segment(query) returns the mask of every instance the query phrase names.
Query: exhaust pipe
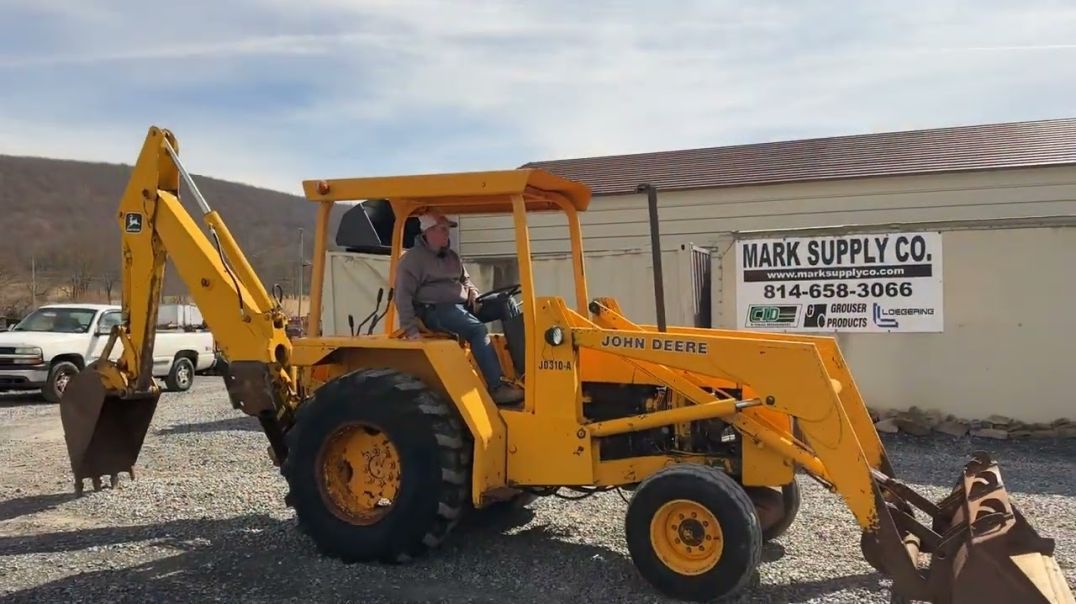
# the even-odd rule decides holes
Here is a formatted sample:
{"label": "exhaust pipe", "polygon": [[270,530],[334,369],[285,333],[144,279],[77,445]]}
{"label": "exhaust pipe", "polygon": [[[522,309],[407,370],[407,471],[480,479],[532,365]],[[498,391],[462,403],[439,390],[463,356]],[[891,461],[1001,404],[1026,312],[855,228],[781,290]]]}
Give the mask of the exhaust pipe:
{"label": "exhaust pipe", "polygon": [[648,196],[649,226],[651,241],[655,290],[655,305],[657,317],[657,328],[659,332],[667,332],[661,249],[657,203],[657,190],[653,185],[646,183],[637,185],[636,192],[646,192]]}

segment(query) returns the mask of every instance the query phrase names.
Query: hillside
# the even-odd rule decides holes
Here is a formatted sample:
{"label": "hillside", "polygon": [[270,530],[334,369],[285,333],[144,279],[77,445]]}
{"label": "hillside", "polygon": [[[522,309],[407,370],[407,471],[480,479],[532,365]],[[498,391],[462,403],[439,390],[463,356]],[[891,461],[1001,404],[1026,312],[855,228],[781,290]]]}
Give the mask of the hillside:
{"label": "hillside", "polygon": [[[123,165],[0,155],[0,213],[3,223],[0,239],[0,314],[21,314],[30,303],[31,266],[36,265],[38,304],[45,300],[105,301],[111,287],[112,301],[118,302],[119,232],[114,214],[129,177],[131,166]],[[295,291],[298,265],[299,229],[304,229],[305,258],[310,261],[313,245],[316,205],[300,197],[194,174],[197,185],[212,207],[220,213],[268,288],[278,282],[289,296]],[[183,295],[187,290],[170,269],[165,284],[167,295]],[[191,214],[199,217],[197,205],[184,183],[180,195]],[[345,208],[341,207],[335,212],[329,241]],[[309,269],[302,290],[309,289]]]}

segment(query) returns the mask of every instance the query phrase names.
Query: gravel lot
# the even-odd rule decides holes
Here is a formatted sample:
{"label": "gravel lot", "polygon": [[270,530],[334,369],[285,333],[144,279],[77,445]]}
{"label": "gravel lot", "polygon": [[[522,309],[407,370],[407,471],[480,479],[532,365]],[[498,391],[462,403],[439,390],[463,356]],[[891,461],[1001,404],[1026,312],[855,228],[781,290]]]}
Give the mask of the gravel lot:
{"label": "gravel lot", "polygon": [[[420,601],[570,601],[663,602],[636,574],[623,542],[622,521],[626,505],[615,492],[575,503],[542,499],[513,523],[500,526],[465,526],[435,555],[408,566],[346,565],[319,557],[310,543],[294,529],[291,510],[283,506],[284,482],[265,455],[265,442],[255,422],[230,409],[219,377],[202,377],[189,393],[163,396],[132,483],[123,476],[122,489],[93,492],[78,500],[73,495],[57,408],[28,397],[0,396],[0,457],[8,465],[0,478],[0,597],[11,601],[190,600],[415,602]],[[1058,559],[1071,585],[1076,583],[1076,444],[1072,440],[1007,442],[886,436],[886,442],[899,472],[931,499],[942,496],[971,450],[985,447],[1000,458],[1007,484],[1030,521],[1058,542]],[[861,559],[855,521],[839,499],[803,477],[804,501],[799,520],[787,534],[765,548],[760,583],[743,600],[762,602],[889,602],[888,584]]]}

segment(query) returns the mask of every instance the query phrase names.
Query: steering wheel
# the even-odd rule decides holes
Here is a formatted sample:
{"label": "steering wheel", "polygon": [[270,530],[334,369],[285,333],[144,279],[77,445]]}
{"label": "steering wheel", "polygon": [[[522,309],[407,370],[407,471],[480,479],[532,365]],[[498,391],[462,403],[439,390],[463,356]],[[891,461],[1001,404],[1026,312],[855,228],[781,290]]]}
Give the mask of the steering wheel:
{"label": "steering wheel", "polygon": [[517,284],[507,286],[491,290],[477,297],[475,301],[481,303],[490,298],[502,295],[513,296],[521,292],[521,285],[517,283]]}

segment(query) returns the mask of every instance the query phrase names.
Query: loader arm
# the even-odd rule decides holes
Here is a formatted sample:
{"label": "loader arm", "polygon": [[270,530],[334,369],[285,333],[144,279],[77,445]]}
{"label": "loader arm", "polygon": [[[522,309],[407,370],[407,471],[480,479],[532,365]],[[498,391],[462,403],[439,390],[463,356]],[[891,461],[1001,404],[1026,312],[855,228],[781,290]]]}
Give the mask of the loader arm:
{"label": "loader arm", "polygon": [[[290,372],[291,344],[285,332],[286,317],[267,292],[217,212],[211,210],[178,158],[178,144],[170,131],[151,127],[119,205],[117,218],[121,232],[122,322],[112,332],[102,357],[71,382],[61,401],[61,414],[78,491],[83,478],[92,478],[97,488],[100,476],[131,472],[161,393],[152,376],[154,344],[165,262],[170,259],[231,366],[225,379],[232,406],[260,419],[276,458],[282,457],[281,426],[287,423],[299,397]],[[180,177],[185,178],[199,205],[212,240],[200,228],[178,199]],[[111,363],[108,356],[117,340],[124,346],[118,363]]]}
{"label": "loader arm", "polygon": [[[893,591],[907,598],[941,603],[980,600],[1072,604],[1073,597],[1053,556],[1053,540],[1040,538],[1010,501],[997,465],[986,453],[976,453],[945,499],[934,504],[897,480],[862,398],[833,341],[818,337],[697,329],[656,331],[633,324],[615,310],[615,304],[599,300],[590,306],[595,321],[576,321],[572,328],[572,345],[615,355],[687,398],[691,406],[588,424],[591,436],[602,436],[684,421],[722,419],[745,437],[745,447],[764,447],[795,463],[843,499],[862,530],[861,547],[868,562],[893,580]],[[745,401],[722,399],[700,388],[713,377],[750,386],[758,397]],[[788,427],[776,425],[766,417],[771,409],[796,419],[803,436],[802,442]],[[916,520],[913,507],[931,518],[929,527]],[[919,565],[920,552],[932,555],[929,567]]]}

